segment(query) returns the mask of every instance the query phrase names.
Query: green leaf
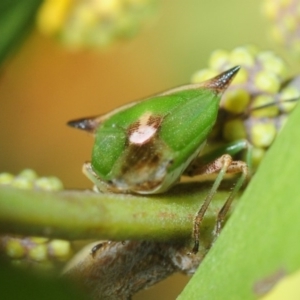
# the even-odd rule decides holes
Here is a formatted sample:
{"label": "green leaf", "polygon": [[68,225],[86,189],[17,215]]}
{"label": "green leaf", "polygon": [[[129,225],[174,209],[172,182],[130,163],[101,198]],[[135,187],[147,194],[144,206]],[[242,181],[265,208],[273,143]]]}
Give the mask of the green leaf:
{"label": "green leaf", "polygon": [[10,55],[21,42],[26,35],[30,30],[35,21],[35,15],[38,8],[42,1],[43,0],[1,0],[0,7],[0,24],[1,32],[0,55],[0,64]]}
{"label": "green leaf", "polygon": [[300,268],[300,248],[299,244],[300,222],[299,214],[300,210],[300,186],[299,182],[300,174],[300,139],[299,132],[300,106],[298,106],[289,119],[286,125],[274,143],[236,207],[219,238],[186,288],[178,298],[186,300],[193,299],[220,299],[224,300],[245,299],[256,299],[270,288],[270,278],[271,286],[284,276]]}

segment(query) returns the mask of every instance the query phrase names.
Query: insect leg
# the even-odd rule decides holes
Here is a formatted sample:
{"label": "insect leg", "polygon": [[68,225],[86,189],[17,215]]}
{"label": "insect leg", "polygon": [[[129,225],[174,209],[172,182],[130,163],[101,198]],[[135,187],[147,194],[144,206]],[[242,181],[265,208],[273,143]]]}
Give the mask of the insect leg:
{"label": "insect leg", "polygon": [[87,178],[91,180],[94,184],[93,190],[98,193],[105,192],[110,192],[112,189],[112,187],[106,182],[100,179],[93,169],[90,162],[85,162],[82,168],[83,174],[87,176]]}
{"label": "insect leg", "polygon": [[196,171],[194,170],[199,169],[220,157],[224,154],[228,154],[234,158],[238,154],[244,151],[246,152],[245,158],[245,162],[246,162],[251,174],[251,167],[252,163],[251,161],[252,155],[252,151],[253,145],[246,139],[241,139],[218,147],[196,158],[188,168],[184,175],[190,176],[194,176]]}
{"label": "insect leg", "polygon": [[208,194],[205,199],[204,202],[197,213],[194,219],[193,226],[193,230],[194,246],[192,252],[197,254],[199,246],[199,242],[200,226],[206,211],[221,182],[226,174],[242,173],[241,175],[231,193],[230,193],[218,215],[215,230],[217,235],[219,234],[225,217],[236,194],[239,190],[244,182],[248,174],[248,168],[246,163],[242,161],[233,161],[231,156],[225,153],[224,155],[205,165],[198,168],[193,168],[193,173],[189,172],[189,176],[199,175],[218,174],[209,193]]}
{"label": "insect leg", "polygon": [[232,191],[226,200],[226,201],[219,212],[217,217],[215,230],[216,236],[217,237],[220,233],[224,220],[229,210],[233,200],[237,193],[240,189],[245,181],[248,175],[248,167],[246,163],[242,161],[232,161],[231,165],[228,168],[226,173],[241,173],[241,175],[235,185]]}

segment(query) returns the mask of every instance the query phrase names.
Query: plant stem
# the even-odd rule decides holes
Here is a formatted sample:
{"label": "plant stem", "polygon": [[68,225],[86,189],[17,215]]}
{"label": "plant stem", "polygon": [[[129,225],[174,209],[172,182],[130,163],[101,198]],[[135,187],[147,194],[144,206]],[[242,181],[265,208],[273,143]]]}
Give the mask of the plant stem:
{"label": "plant stem", "polygon": [[[99,194],[87,191],[76,191],[48,192],[21,190],[4,186],[0,187],[0,232],[3,233],[42,236],[69,239],[105,239],[122,240],[127,239],[169,240],[181,238],[189,238],[191,234],[194,215],[207,193],[211,185],[197,182],[180,184],[167,194],[151,196],[143,196],[112,194]],[[216,195],[203,223],[203,227],[214,226],[216,213],[221,206],[228,193],[227,191],[221,191]]]}

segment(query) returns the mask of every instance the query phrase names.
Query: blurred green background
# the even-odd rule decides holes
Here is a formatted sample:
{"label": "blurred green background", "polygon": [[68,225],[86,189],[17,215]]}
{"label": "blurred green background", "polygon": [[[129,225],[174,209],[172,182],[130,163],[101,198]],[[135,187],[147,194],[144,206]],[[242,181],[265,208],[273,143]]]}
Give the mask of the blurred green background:
{"label": "blurred green background", "polygon": [[[66,188],[91,188],[91,183],[81,174],[81,167],[84,161],[89,160],[93,141],[89,135],[66,126],[66,122],[76,118],[104,113],[120,105],[190,81],[190,77],[196,70],[206,67],[209,56],[212,51],[219,48],[231,49],[237,46],[253,43],[263,49],[272,49],[284,56],[280,49],[276,48],[268,36],[267,25],[261,14],[261,1],[218,0],[212,1],[190,0],[182,1],[161,0],[157,12],[135,38],[118,43],[102,51],[91,50],[72,52],[64,48],[53,39],[43,36],[36,30],[28,37],[17,53],[6,61],[0,72],[0,91],[1,107],[0,130],[0,171],[16,173],[27,167],[33,168],[40,175],[56,175],[62,180]],[[167,294],[160,299],[174,299],[182,289],[187,280],[185,276],[177,275],[154,288],[161,296],[164,290]],[[153,299],[154,295],[146,291],[134,299]],[[293,63],[292,71],[296,71],[297,66]]]}

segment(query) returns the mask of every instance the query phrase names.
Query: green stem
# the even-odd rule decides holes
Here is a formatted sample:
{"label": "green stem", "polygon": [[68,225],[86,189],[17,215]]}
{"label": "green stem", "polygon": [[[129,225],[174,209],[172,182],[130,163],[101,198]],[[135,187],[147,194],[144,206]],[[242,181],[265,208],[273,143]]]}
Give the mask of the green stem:
{"label": "green stem", "polygon": [[[8,187],[0,186],[0,233],[46,236],[68,239],[112,239],[116,240],[133,239],[167,240],[182,238],[189,238],[191,234],[194,215],[208,191],[211,185],[200,183],[185,183],[177,186],[169,193],[163,195],[147,196],[141,196],[114,194],[99,194],[91,192],[77,191],[48,192],[21,190]],[[216,213],[224,201],[228,192],[224,191],[217,194],[212,205],[207,213],[203,226],[214,225]]]}

